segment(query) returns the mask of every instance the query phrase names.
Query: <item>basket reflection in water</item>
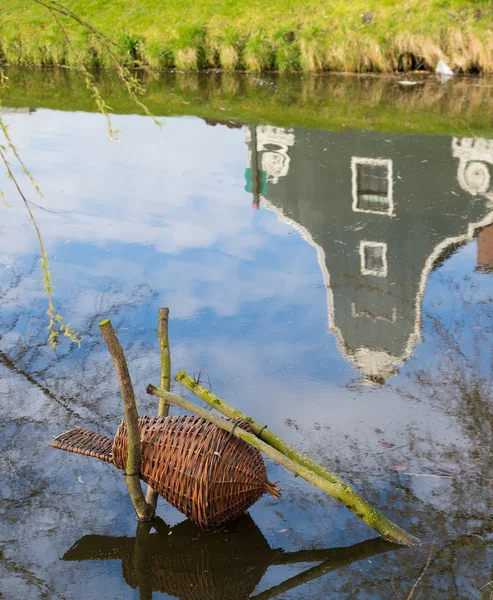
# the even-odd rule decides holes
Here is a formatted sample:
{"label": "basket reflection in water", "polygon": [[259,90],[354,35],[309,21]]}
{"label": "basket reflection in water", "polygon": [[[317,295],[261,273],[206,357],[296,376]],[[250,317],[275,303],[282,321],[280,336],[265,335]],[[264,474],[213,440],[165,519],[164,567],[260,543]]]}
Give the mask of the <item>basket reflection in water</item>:
{"label": "basket reflection in water", "polygon": [[[249,515],[243,515],[226,529],[219,532],[206,532],[197,530],[190,520],[184,521],[171,528],[159,518],[153,524],[159,532],[148,535],[151,524],[140,524],[135,538],[92,535],[84,536],[69,549],[62,559],[66,561],[109,560],[122,560],[122,575],[127,585],[134,589],[139,589],[142,597],[151,597],[152,592],[160,592],[185,600],[245,600],[252,598],[267,600],[325,574],[353,563],[390,550],[398,550],[398,546],[378,538],[344,548],[306,550],[291,552],[271,548],[260,530]],[[252,597],[253,592],[270,566],[297,563],[321,563],[271,588]]]}
{"label": "basket reflection in water", "polygon": [[[139,420],[141,447],[141,466],[140,477],[165,499],[203,529],[214,530],[237,518],[249,508],[266,492],[279,499],[280,491],[267,480],[266,469],[260,451],[206,420],[194,416],[158,417],[141,416]],[[122,421],[113,440],[83,428],[77,428],[55,437],[51,445],[56,448],[97,458],[124,470],[127,462],[127,439],[126,422]],[[235,420],[243,429],[249,430],[248,424],[240,420]]]}

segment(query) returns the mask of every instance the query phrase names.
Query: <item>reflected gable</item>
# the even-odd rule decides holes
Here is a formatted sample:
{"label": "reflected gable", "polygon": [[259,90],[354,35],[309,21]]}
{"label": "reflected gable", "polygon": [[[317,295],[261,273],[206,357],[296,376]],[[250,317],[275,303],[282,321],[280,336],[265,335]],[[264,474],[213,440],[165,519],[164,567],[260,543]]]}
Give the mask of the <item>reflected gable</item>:
{"label": "reflected gable", "polygon": [[[266,128],[246,127],[246,139],[249,150],[249,168],[261,178],[263,169],[265,184],[261,198],[262,205],[278,214],[279,218],[295,227],[306,241],[315,247],[327,290],[329,330],[336,336],[341,351],[366,377],[386,380],[411,355],[420,338],[422,300],[428,276],[451,248],[471,240],[477,230],[493,222],[493,193],[491,171],[493,163],[493,141],[424,136],[385,136],[375,133],[337,133],[300,129],[288,130],[290,144],[274,142],[283,138],[277,129],[270,145],[265,142]],[[284,170],[273,170],[263,158],[263,148],[288,156],[283,159]]]}

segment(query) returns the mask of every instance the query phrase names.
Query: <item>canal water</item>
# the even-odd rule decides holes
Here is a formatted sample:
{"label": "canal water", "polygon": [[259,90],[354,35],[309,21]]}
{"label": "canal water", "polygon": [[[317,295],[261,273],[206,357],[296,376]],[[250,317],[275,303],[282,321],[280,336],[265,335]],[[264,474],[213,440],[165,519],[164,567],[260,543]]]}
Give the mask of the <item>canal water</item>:
{"label": "canal water", "polygon": [[[113,126],[119,130],[119,141],[111,141],[79,78],[69,72],[10,72],[10,88],[0,93],[0,113],[23,160],[44,194],[38,198],[10,152],[11,165],[33,207],[49,259],[58,311],[83,338],[80,347],[63,338],[54,351],[47,344],[47,298],[41,283],[40,254],[34,229],[10,179],[1,170],[0,186],[10,207],[0,207],[0,597],[80,600],[142,598],[245,600],[249,598],[322,599],[490,598],[492,587],[493,370],[493,178],[492,81],[475,79],[440,83],[431,78],[406,87],[393,78],[271,78],[174,75],[149,79],[148,105],[162,121],[161,128],[114,92],[115,79],[99,75],[102,88],[114,101]],[[141,414],[156,414],[156,400],[144,394],[148,382],[159,383],[158,307],[169,306],[172,370],[199,374],[219,394],[333,471],[391,518],[426,543],[420,549],[406,549],[380,542],[373,531],[331,498],[267,460],[268,477],[284,490],[280,501],[264,496],[242,520],[217,533],[203,533],[161,500],[158,531],[139,531],[121,472],[95,460],[57,451],[47,446],[54,435],[80,425],[112,437],[123,415],[118,383],[96,323],[110,317],[125,348]]]}

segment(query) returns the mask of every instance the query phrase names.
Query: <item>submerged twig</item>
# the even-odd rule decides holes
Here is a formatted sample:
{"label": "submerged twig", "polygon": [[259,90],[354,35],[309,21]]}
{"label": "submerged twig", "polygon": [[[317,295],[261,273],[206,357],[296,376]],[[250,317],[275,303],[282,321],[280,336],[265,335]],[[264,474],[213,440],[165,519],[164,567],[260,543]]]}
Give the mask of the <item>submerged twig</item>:
{"label": "submerged twig", "polygon": [[408,472],[404,472],[401,474],[406,475],[420,477],[440,478],[441,479],[454,479],[452,478],[454,477],[450,476],[431,474],[414,473]]}
{"label": "submerged twig", "polygon": [[484,585],[480,588],[479,587],[478,592],[482,592],[482,590],[488,587],[492,590],[489,596],[490,600],[493,598],[493,581],[490,581]]}
{"label": "submerged twig", "polygon": [[417,587],[422,580],[430,564],[434,548],[434,543],[432,543],[428,557],[427,561],[420,575],[414,584],[407,598],[407,600],[412,600],[415,591]]}

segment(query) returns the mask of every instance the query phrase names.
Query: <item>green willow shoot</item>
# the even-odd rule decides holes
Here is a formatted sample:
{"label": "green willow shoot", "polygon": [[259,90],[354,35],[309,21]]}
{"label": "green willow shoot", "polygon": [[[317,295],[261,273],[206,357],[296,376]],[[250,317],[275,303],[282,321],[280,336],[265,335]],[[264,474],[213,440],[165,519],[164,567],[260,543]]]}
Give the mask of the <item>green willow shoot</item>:
{"label": "green willow shoot", "polygon": [[[43,287],[48,297],[48,317],[49,343],[52,348],[56,347],[59,337],[63,336],[80,345],[81,339],[78,333],[74,332],[55,308],[52,274],[50,270],[48,257],[43,242],[42,235],[30,206],[39,206],[28,200],[13,172],[7,157],[9,150],[13,154],[20,166],[23,174],[27,177],[38,195],[43,196],[38,184],[22,160],[19,153],[10,136],[7,126],[0,115],[0,129],[7,144],[0,144],[0,157],[4,164],[9,178],[16,188],[25,206],[36,233],[41,256],[41,266]],[[138,79],[122,61],[119,56],[123,50],[119,45],[68,8],[54,0],[32,0],[48,10],[65,37],[67,44],[73,48],[71,40],[61,20],[60,16],[76,22],[92,35],[97,42],[106,50],[122,84],[132,100],[151,118],[156,125],[161,126],[161,122],[150,112],[148,108],[138,97],[144,94],[145,89]],[[104,116],[108,133],[111,140],[118,140],[118,130],[113,128],[109,112],[111,108],[106,102],[93,75],[84,64],[80,57],[78,69],[83,73],[86,86],[90,92],[100,113]],[[8,78],[4,70],[0,65],[0,88],[7,87]],[[6,207],[10,207],[4,192],[0,190],[0,199]],[[25,66],[30,66],[24,61]]]}
{"label": "green willow shoot", "polygon": [[[81,340],[79,335],[72,330],[69,325],[65,323],[62,316],[56,312],[54,304],[54,298],[52,276],[49,266],[48,257],[44,245],[40,230],[30,206],[30,204],[13,172],[6,155],[8,148],[12,149],[15,148],[11,140],[4,122],[0,120],[0,127],[8,142],[8,146],[0,145],[0,156],[6,168],[8,177],[12,181],[18,192],[25,206],[36,233],[41,255],[41,266],[43,286],[48,296],[48,307],[47,314],[49,318],[48,330],[49,334],[48,340],[51,347],[56,347],[59,336],[62,335],[67,337],[73,342],[79,344]],[[18,159],[24,172],[28,173],[19,157]],[[39,190],[38,186],[34,183],[35,189]],[[18,157],[17,151],[14,151],[14,155]]]}
{"label": "green willow shoot", "polygon": [[[153,115],[145,104],[139,100],[138,96],[143,95],[145,91],[144,87],[138,79],[123,62],[119,55],[123,50],[121,46],[68,8],[55,0],[32,0],[36,3],[48,9],[61,29],[66,39],[69,39],[66,31],[57,15],[61,15],[76,22],[89,32],[108,54],[111,64],[116,71],[125,89],[134,103],[142,109],[147,116],[151,118],[156,125],[161,126],[161,122]],[[98,91],[95,96],[94,89],[98,89],[94,79],[91,75],[91,83],[89,87],[101,112],[108,108]],[[81,68],[85,69],[81,62]]]}

